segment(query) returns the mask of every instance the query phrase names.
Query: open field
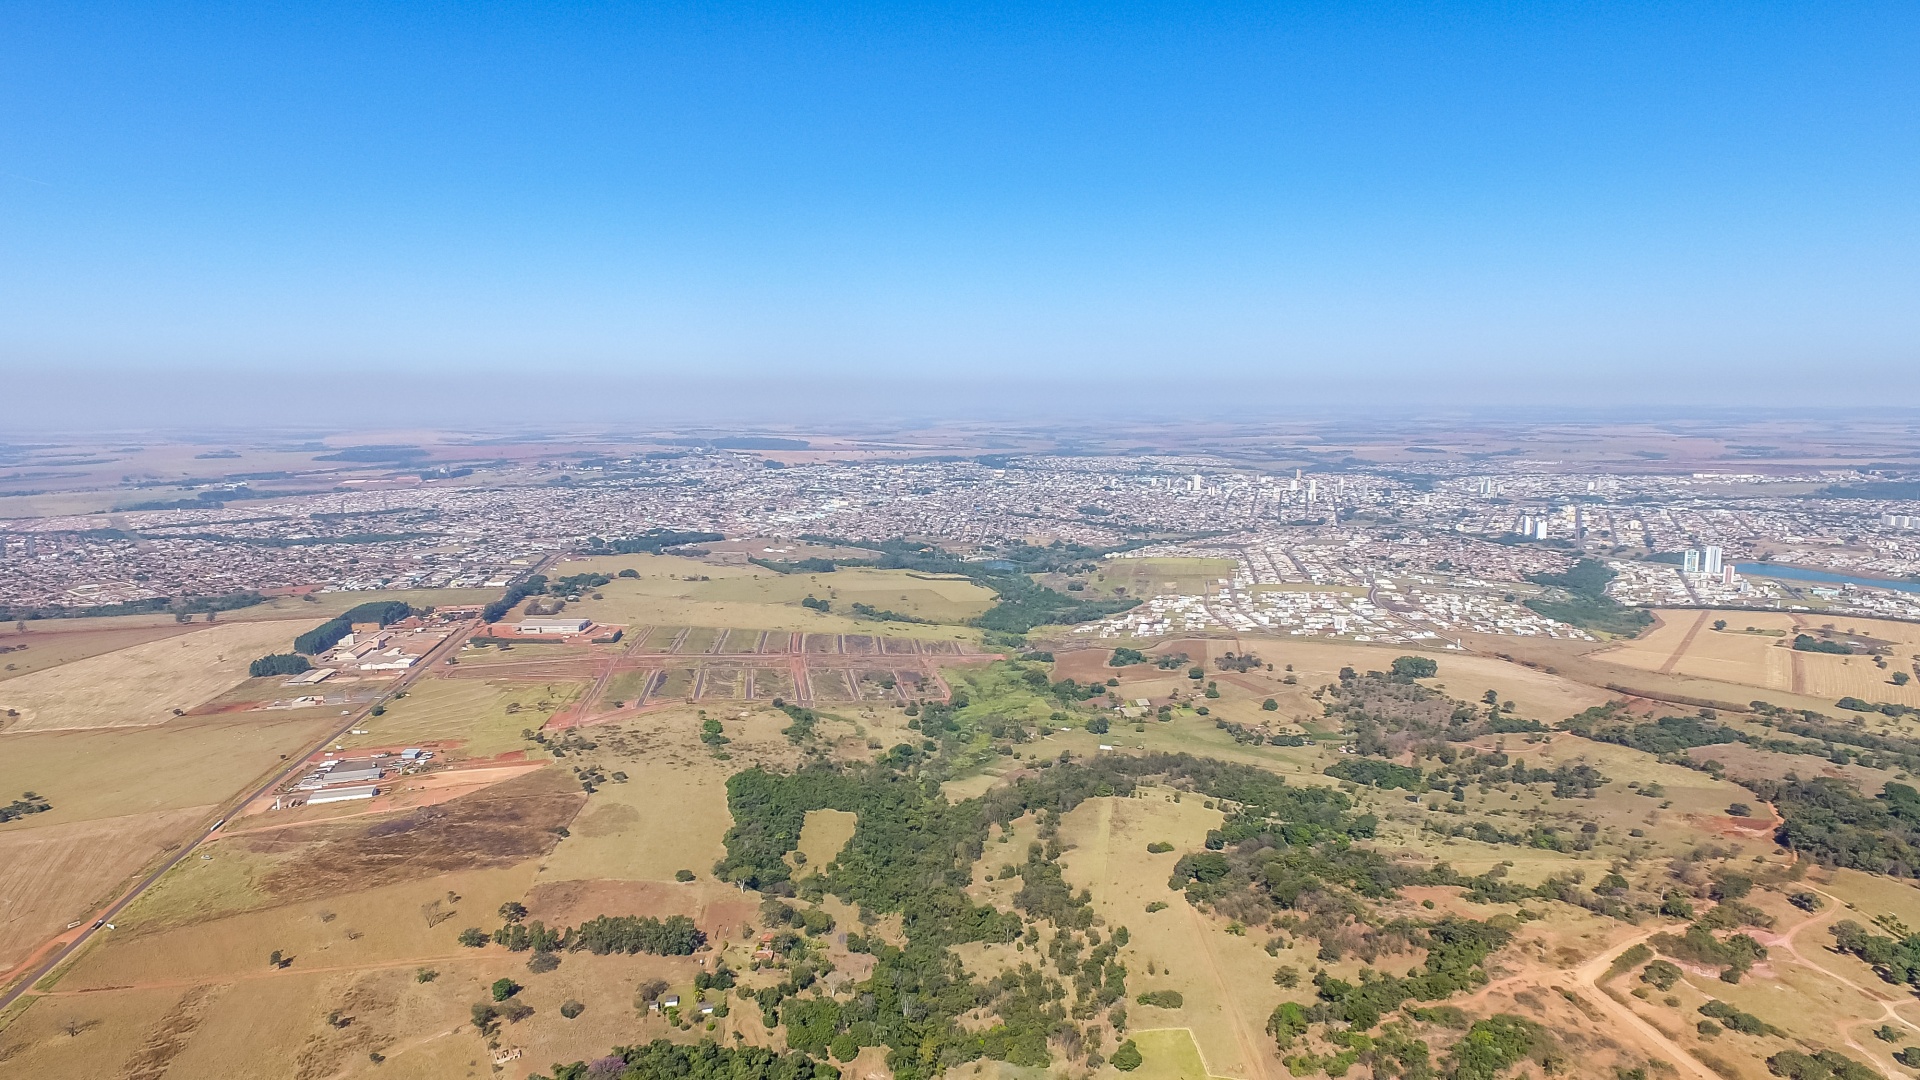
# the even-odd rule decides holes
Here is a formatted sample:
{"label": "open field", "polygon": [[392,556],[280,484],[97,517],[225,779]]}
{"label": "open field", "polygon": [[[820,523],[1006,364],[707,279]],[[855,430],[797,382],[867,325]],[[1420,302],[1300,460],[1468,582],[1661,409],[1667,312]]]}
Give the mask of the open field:
{"label": "open field", "polygon": [[200,631],[200,626],[176,624],[170,619],[164,624],[83,629],[67,629],[57,622],[35,621],[24,632],[8,626],[0,636],[0,660],[0,680],[13,679],[41,670],[163,639]]}
{"label": "open field", "polygon": [[201,806],[28,829],[0,829],[0,961],[0,973],[12,968],[71,921],[89,918],[140,868],[153,861],[206,820],[213,807]]}
{"label": "open field", "polygon": [[[593,572],[613,575],[624,569],[634,569],[640,577],[615,579],[582,598],[567,605],[565,614],[612,625],[738,627],[837,634],[884,633],[914,638],[978,640],[978,632],[954,626],[879,622],[852,617],[850,604],[857,602],[918,617],[962,621],[991,606],[991,593],[965,580],[856,568],[820,575],[782,575],[758,566],[722,566],[674,556],[631,555],[569,560],[552,568],[549,577]],[[833,612],[823,614],[801,607],[798,602],[810,593],[823,600],[835,596]]]}
{"label": "open field", "polygon": [[578,696],[582,688],[579,683],[556,681],[509,682],[489,680],[426,678],[415,683],[404,698],[389,702],[383,715],[369,718],[362,727],[368,734],[346,736],[339,742],[346,747],[459,743],[462,756],[487,757],[526,746],[519,733],[544,726],[547,719]]}
{"label": "open field", "polygon": [[827,575],[775,574],[752,577],[735,577],[700,583],[692,593],[692,599],[763,604],[792,604],[810,594],[843,608],[858,603],[936,622],[959,623],[978,616],[994,604],[994,592],[961,577],[931,575],[902,570],[850,568]]}
{"label": "open field", "polygon": [[[1668,610],[1659,612],[1660,624],[1640,638],[1606,650],[1601,656],[1616,662],[1653,671],[1705,678],[1833,701],[1842,696],[1920,706],[1920,679],[1899,687],[1889,682],[1892,671],[1912,673],[1916,654],[1920,654],[1920,626],[1892,621],[1761,612]],[[1790,648],[1793,635],[1826,625],[1894,643],[1886,670],[1876,667],[1868,655],[1845,656],[1795,651]],[[1729,622],[1726,631],[1714,631],[1709,624],[1717,618]]]}
{"label": "open field", "polygon": [[[269,597],[261,604],[218,613],[218,623],[273,621],[285,621],[294,627],[287,635],[289,646],[294,636],[360,604],[376,601],[401,601],[417,606],[483,605],[499,598],[499,589],[420,589],[416,590],[344,591],[311,593],[312,599],[291,595]],[[149,614],[30,620],[27,635],[89,631],[183,628],[169,612]],[[288,651],[283,647],[272,651]]]}
{"label": "open field", "polygon": [[807,813],[796,853],[805,857],[804,861],[796,859],[789,860],[810,868],[812,872],[820,872],[836,858],[853,836],[858,820],[857,815],[843,811],[829,810],[814,810]]}
{"label": "open field", "polygon": [[[1223,701],[1206,702],[1222,717],[1245,723],[1275,719],[1258,708],[1267,696],[1277,700],[1280,718],[1314,720],[1321,714],[1320,704],[1311,697],[1312,691],[1336,679],[1343,666],[1360,671],[1388,669],[1396,656],[1415,654],[1435,659],[1440,673],[1429,683],[1456,697],[1475,698],[1493,688],[1502,700],[1514,701],[1518,715],[1551,723],[1620,695],[1567,678],[1483,655],[1460,652],[1412,650],[1406,647],[1311,642],[1248,635],[1236,637],[1170,639],[1151,651],[1152,655],[1187,654],[1191,664],[1207,668],[1205,679],[1197,683],[1186,677],[1188,663],[1167,671],[1145,666],[1117,670],[1106,665],[1111,650],[1098,648],[1059,652],[1056,677],[1074,677],[1083,683],[1121,676],[1125,698],[1161,698],[1171,691],[1202,687],[1210,679],[1225,692],[1237,687],[1246,693]],[[1245,673],[1220,671],[1215,661],[1229,652],[1258,655],[1264,666]],[[1284,681],[1290,674],[1297,681],[1290,685]]]}
{"label": "open field", "polygon": [[1088,582],[1089,589],[1097,593],[1144,597],[1164,593],[1206,595],[1218,589],[1220,580],[1231,576],[1236,564],[1232,559],[1180,558],[1124,558],[1104,560]]}
{"label": "open field", "polygon": [[38,791],[52,803],[52,811],[0,825],[0,834],[58,824],[208,805],[233,796],[283,762],[284,756],[305,750],[338,722],[338,716],[315,717],[310,711],[261,713],[181,718],[165,725],[39,732],[0,733],[0,789],[9,799],[22,790]]}
{"label": "open field", "polygon": [[1143,1057],[1143,1064],[1129,1075],[1137,1080],[1203,1080],[1216,1075],[1208,1070],[1190,1029],[1182,1027],[1134,1030],[1129,1033]]}
{"label": "open field", "polygon": [[[1172,1010],[1136,1005],[1129,1008],[1130,1025],[1141,1027],[1180,1026],[1190,1028],[1212,1075],[1260,1079],[1269,1074],[1263,1029],[1268,1015],[1283,997],[1311,998],[1309,994],[1283,992],[1270,978],[1275,963],[1252,939],[1231,936],[1167,889],[1168,876],[1180,854],[1202,848],[1207,829],[1217,827],[1222,815],[1191,799],[1175,804],[1167,793],[1154,792],[1141,799],[1091,799],[1065,818],[1061,838],[1070,846],[1062,870],[1071,886],[1093,890],[1096,909],[1112,926],[1129,926],[1138,958],[1153,964],[1158,973],[1149,976],[1144,970],[1129,980],[1130,991],[1175,990],[1184,995],[1184,1007]],[[1173,843],[1175,851],[1161,855],[1147,854],[1145,845],[1158,841]],[[1149,914],[1144,909],[1150,901],[1172,901],[1167,909]]]}
{"label": "open field", "polygon": [[17,710],[20,716],[6,720],[6,733],[164,723],[176,714],[205,702],[245,679],[249,662],[265,653],[286,651],[298,624],[285,622],[231,622],[78,660],[0,683],[0,709]]}

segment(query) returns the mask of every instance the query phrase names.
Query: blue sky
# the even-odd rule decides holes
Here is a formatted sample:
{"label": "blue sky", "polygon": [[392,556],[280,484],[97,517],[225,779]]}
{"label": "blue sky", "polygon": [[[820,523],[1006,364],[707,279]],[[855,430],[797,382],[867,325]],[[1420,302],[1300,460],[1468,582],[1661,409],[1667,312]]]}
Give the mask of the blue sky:
{"label": "blue sky", "polygon": [[1661,401],[1876,403],[1920,389],[1920,13],[1914,4],[639,5],[4,5],[0,21],[0,366],[30,379],[106,369],[185,379],[217,372],[387,371],[427,377],[542,368],[642,379],[1166,384],[1205,371],[1298,400]]}

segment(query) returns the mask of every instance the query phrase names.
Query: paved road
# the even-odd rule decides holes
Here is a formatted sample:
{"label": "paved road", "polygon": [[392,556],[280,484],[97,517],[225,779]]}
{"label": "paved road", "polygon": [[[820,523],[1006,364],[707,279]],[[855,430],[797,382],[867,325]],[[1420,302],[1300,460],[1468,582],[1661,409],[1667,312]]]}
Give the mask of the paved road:
{"label": "paved road", "polygon": [[[469,622],[453,633],[415,665],[404,672],[387,693],[353,713],[342,725],[299,756],[290,758],[289,764],[262,784],[238,799],[228,803],[214,825],[188,843],[103,911],[93,916],[93,923],[110,922],[171,869],[200,849],[214,833],[216,827],[253,800],[272,792],[305,766],[308,758],[329,746],[367,718],[372,708],[405,689],[462,644],[478,625]],[[61,963],[74,954],[104,928],[88,925],[65,945],[22,976],[12,988],[0,994],[0,1012],[4,1011]]]}

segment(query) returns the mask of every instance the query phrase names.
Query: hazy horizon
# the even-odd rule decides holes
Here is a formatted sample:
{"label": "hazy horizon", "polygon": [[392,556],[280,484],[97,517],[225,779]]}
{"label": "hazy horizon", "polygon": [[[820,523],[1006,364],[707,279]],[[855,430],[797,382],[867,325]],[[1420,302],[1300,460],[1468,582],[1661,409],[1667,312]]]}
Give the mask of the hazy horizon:
{"label": "hazy horizon", "polygon": [[[1920,130],[1920,13],[1895,3],[1832,9],[1514,8],[1181,6],[875,9],[765,5],[420,10],[391,4],[305,13],[127,9],[105,20],[54,6],[14,7],[1,45],[0,348],[8,425],[64,425],[165,411],[184,424],[308,409],[374,423],[457,412],[494,420],[543,403],[622,417],[676,409],[736,416],[827,410],[1117,413],[1508,406],[1875,406],[1920,392]],[[566,400],[575,385],[666,401]]]}

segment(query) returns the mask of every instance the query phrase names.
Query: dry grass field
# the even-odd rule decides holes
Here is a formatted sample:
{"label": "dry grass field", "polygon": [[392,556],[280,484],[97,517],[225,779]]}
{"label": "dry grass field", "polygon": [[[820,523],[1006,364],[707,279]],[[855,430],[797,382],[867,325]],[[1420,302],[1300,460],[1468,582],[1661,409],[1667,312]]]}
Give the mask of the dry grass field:
{"label": "dry grass field", "polygon": [[1124,595],[1143,597],[1165,593],[1197,595],[1205,595],[1217,590],[1219,580],[1231,576],[1236,563],[1230,559],[1182,558],[1126,558],[1105,560],[1091,577],[1089,589],[1104,595],[1124,589]]}
{"label": "dry grass field", "polygon": [[[481,605],[499,598],[499,589],[424,589],[414,590],[349,591],[313,593],[312,600],[293,595],[271,597],[261,604],[219,613],[217,623],[284,621],[291,625],[286,644],[272,651],[286,651],[293,637],[353,607],[371,601],[401,601],[417,606]],[[143,615],[87,617],[29,622],[28,639],[38,634],[144,630],[181,631],[200,628],[202,624],[179,625],[172,614],[163,612]]]}
{"label": "dry grass field", "polygon": [[9,799],[23,790],[35,790],[52,802],[53,810],[0,826],[0,835],[59,824],[217,804],[261,779],[287,755],[303,752],[332,728],[337,718],[290,712],[276,712],[183,718],[164,725],[41,732],[0,733],[0,791]]}
{"label": "dry grass field", "polygon": [[201,626],[174,624],[170,618],[166,624],[140,625],[86,629],[70,629],[57,622],[42,621],[31,623],[28,630],[16,630],[10,625],[0,634],[0,656],[0,680],[12,679],[45,669],[163,639],[199,631]]}
{"label": "dry grass field", "polygon": [[914,573],[909,571],[852,568],[825,575],[773,574],[751,577],[733,577],[698,583],[690,597],[697,600],[765,604],[794,604],[809,594],[832,602],[836,608],[858,603],[937,622],[960,623],[977,616],[994,604],[994,593],[965,578]]}
{"label": "dry grass field", "polygon": [[573,682],[538,680],[523,682],[464,679],[427,678],[414,683],[405,697],[388,703],[384,715],[369,718],[362,726],[367,735],[346,735],[339,743],[345,747],[435,744],[458,744],[462,757],[488,757],[527,746],[520,733],[524,730],[541,728],[552,715],[579,696],[583,685]]}
{"label": "dry grass field", "polygon": [[[722,566],[674,556],[633,555],[570,560],[551,569],[550,577],[593,572],[614,575],[625,568],[637,571],[638,578],[619,578],[593,591],[603,598],[595,601],[589,594],[568,605],[565,614],[633,628],[671,626],[728,627],[840,634],[877,633],[927,639],[978,640],[978,632],[954,626],[875,622],[852,617],[850,605],[855,602],[925,618],[948,618],[963,622],[991,606],[991,593],[965,580],[856,568],[823,575],[784,575],[756,566]],[[833,601],[835,610],[824,615],[798,605],[807,594]]]}
{"label": "dry grass field", "polygon": [[814,810],[807,813],[797,852],[804,860],[789,858],[790,862],[807,868],[804,872],[819,872],[836,858],[853,836],[858,820],[856,814],[834,810]]}
{"label": "dry grass field", "polygon": [[[1898,687],[1889,681],[1892,671],[1912,672],[1920,647],[1920,626],[1893,621],[1762,612],[1666,610],[1658,612],[1661,624],[1638,639],[1618,645],[1598,654],[1614,662],[1665,674],[1674,674],[1797,694],[1831,702],[1843,696],[1920,706],[1920,679]],[[1794,635],[1824,626],[1894,643],[1884,671],[1869,657],[1800,652],[1790,648]],[[1729,624],[1726,630],[1714,631],[1710,623],[1721,618]]]}
{"label": "dry grass field", "polygon": [[12,968],[70,922],[88,918],[108,901],[137,870],[153,861],[207,819],[213,807],[204,806],[27,829],[0,829],[0,960],[0,973]]}
{"label": "dry grass field", "polygon": [[[1172,989],[1184,995],[1184,1007],[1173,1010],[1137,1005],[1129,1007],[1129,1025],[1142,1028],[1184,1027],[1190,1030],[1212,1075],[1261,1078],[1270,1050],[1263,1030],[1268,1015],[1283,998],[1310,999],[1310,993],[1282,991],[1270,978],[1277,960],[1266,955],[1256,939],[1234,936],[1167,890],[1167,879],[1179,854],[1203,848],[1206,831],[1218,826],[1222,816],[1190,798],[1175,804],[1165,792],[1151,792],[1142,799],[1091,799],[1066,817],[1061,830],[1063,843],[1070,845],[1062,870],[1071,886],[1093,890],[1096,910],[1112,926],[1126,925],[1133,935],[1134,969],[1143,961],[1154,965],[1155,975],[1139,969],[1129,977],[1130,993]],[[1158,840],[1174,844],[1174,853],[1150,855],[1145,846]],[[1152,901],[1169,902],[1167,909],[1149,914],[1144,907]]]}
{"label": "dry grass field", "polygon": [[[1237,710],[1232,702],[1208,702],[1223,716],[1243,722],[1261,719],[1256,710],[1264,697],[1274,697],[1285,716],[1315,717],[1322,711],[1310,692],[1336,679],[1343,666],[1360,671],[1388,669],[1396,656],[1412,654],[1430,657],[1440,665],[1437,677],[1426,682],[1456,697],[1477,698],[1489,688],[1515,703],[1518,715],[1550,723],[1620,695],[1560,676],[1483,655],[1415,650],[1404,646],[1302,642],[1297,639],[1238,637],[1170,639],[1152,650],[1153,655],[1186,654],[1193,664],[1207,668],[1206,680],[1217,682],[1224,693],[1233,686],[1248,692],[1235,699],[1249,702]],[[1186,677],[1186,666],[1166,671],[1140,666],[1123,670],[1106,667],[1109,649],[1097,648],[1058,653],[1061,677],[1070,676],[1084,682],[1118,676],[1126,681],[1125,697],[1155,696],[1192,685]],[[1255,655],[1275,670],[1259,669],[1245,673],[1220,671],[1214,661],[1229,652]],[[1283,681],[1289,674],[1297,680],[1290,686]]]}
{"label": "dry grass field", "polygon": [[173,718],[176,710],[190,710],[244,680],[249,662],[263,654],[288,651],[292,636],[305,628],[289,622],[229,622],[83,659],[0,682],[0,710],[16,710],[20,716],[5,720],[7,733],[163,723]]}

